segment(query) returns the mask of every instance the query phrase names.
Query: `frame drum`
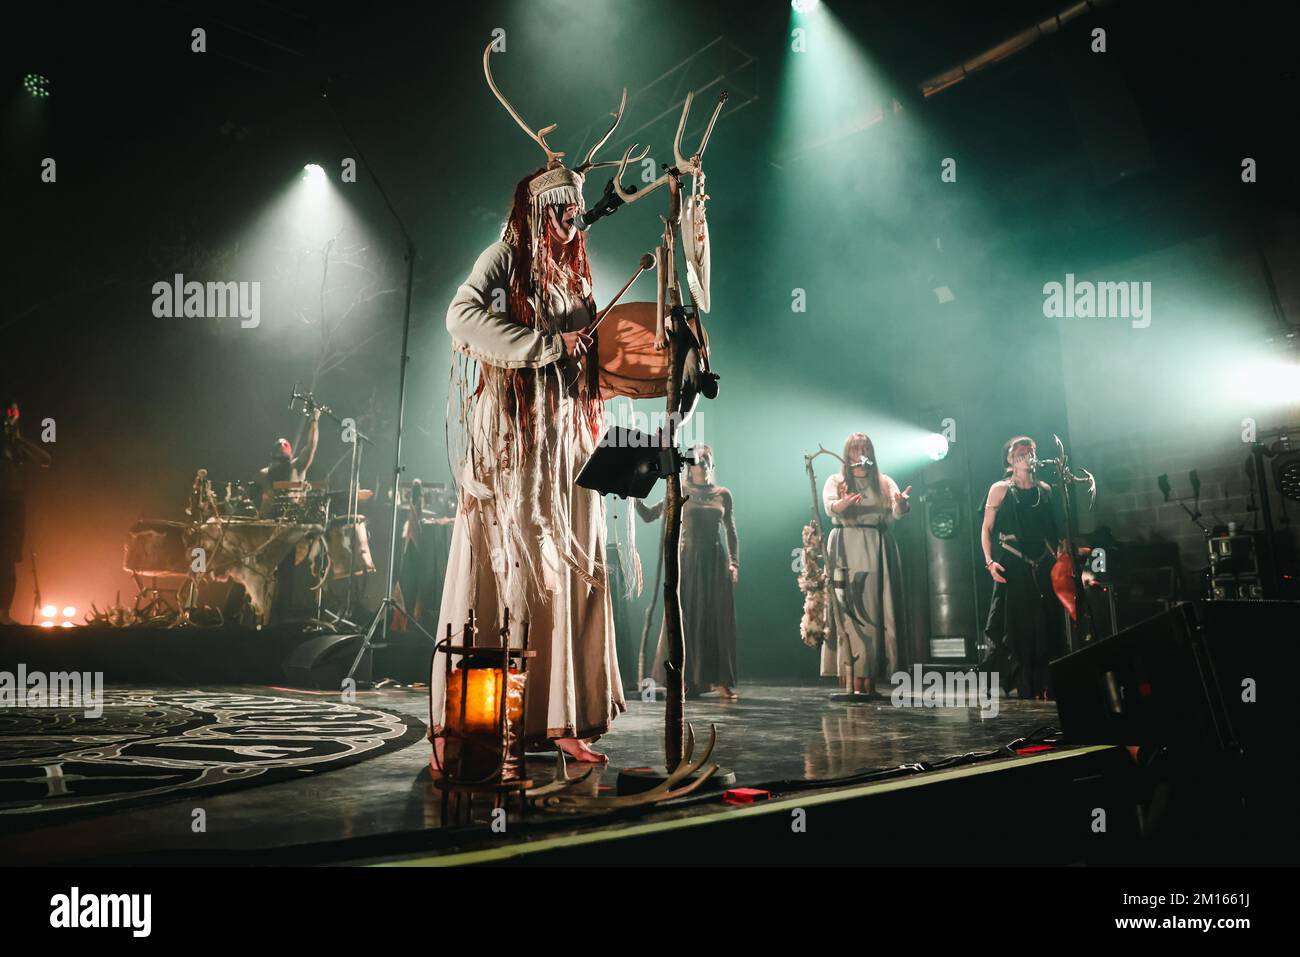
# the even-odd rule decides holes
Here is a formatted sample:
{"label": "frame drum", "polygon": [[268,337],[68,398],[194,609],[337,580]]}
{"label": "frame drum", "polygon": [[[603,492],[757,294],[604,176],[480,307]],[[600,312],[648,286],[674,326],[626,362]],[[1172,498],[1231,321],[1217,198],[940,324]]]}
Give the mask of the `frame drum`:
{"label": "frame drum", "polygon": [[663,397],[667,394],[668,372],[668,351],[655,349],[656,302],[631,302],[615,305],[602,323],[597,336],[600,394],[602,399],[623,396],[635,399]]}
{"label": "frame drum", "polygon": [[[599,391],[602,399],[622,396],[634,399],[665,397],[668,393],[669,375],[669,349],[655,349],[656,315],[657,304],[652,302],[629,302],[613,306],[601,323],[597,336],[596,348],[599,366]],[[716,396],[716,377],[709,372],[701,354],[700,342],[707,344],[702,327],[696,319],[688,319],[682,341],[686,347],[682,361],[682,391],[679,412],[684,420],[689,417],[699,395]]]}

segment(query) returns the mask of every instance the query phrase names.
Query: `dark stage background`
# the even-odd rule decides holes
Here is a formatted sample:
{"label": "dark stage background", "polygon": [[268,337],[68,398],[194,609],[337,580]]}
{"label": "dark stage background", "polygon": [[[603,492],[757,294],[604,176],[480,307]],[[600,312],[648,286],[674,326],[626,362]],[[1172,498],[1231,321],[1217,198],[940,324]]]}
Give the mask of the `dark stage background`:
{"label": "dark stage background", "polygon": [[[977,500],[999,474],[998,447],[1010,434],[1061,435],[1099,479],[1098,522],[1123,539],[1178,541],[1189,572],[1205,564],[1198,532],[1155,495],[1154,475],[1199,466],[1216,517],[1249,524],[1240,421],[1295,422],[1295,407],[1231,388],[1231,371],[1267,355],[1264,339],[1297,321],[1295,185],[1286,145],[1298,89],[1290,38],[1273,4],[1111,4],[1013,58],[928,99],[922,82],[1065,6],[1058,0],[832,4],[802,25],[788,3],[527,2],[409,7],[260,4],[23,7],[6,13],[3,183],[6,230],[0,383],[23,400],[26,434],[55,419],[54,468],[34,477],[28,543],[37,553],[45,600],[85,608],[135,593],[120,565],[125,531],[137,518],[178,518],[197,467],[219,481],[253,477],[278,434],[298,441],[302,417],[285,409],[291,385],[301,382],[378,439],[363,469],[367,488],[390,484],[404,274],[401,239],[364,167],[353,184],[339,182],[340,163],[357,155],[321,94],[328,93],[417,241],[405,461],[409,476],[448,481],[444,420],[450,352],[442,315],[478,252],[496,238],[515,182],[542,158],[486,90],[479,60],[493,28],[507,31],[496,79],[531,124],[559,123],[549,141],[575,161],[626,83],[632,98],[614,157],[637,135],[660,161],[670,156],[677,95],[723,72],[737,108],[724,113],[707,153],[714,306],[709,322],[723,396],[700,413],[691,436],[711,444],[737,504],[743,568],[738,600],[742,676],[816,677],[815,655],[800,644],[792,555],[810,507],[801,455],[821,443],[838,451],[850,430],[872,433],[883,465],[903,486],[923,476],[917,441],[952,417]],[[1066,276],[1154,282],[1152,323],[1044,319],[1042,286]],[[261,282],[261,321],[155,318],[152,285],[181,272],[186,279]],[[662,203],[648,200],[592,228],[598,299],[608,299],[656,240]],[[921,513],[900,524],[911,573],[921,574]],[[347,454],[336,432],[324,430],[314,477]],[[52,96],[36,102],[20,89],[29,70],[51,77]],[[721,36],[709,53],[639,98],[637,92]],[[24,622],[32,600],[28,559],[13,609]],[[649,584],[657,536],[643,525],[638,538]],[[377,556],[387,554],[384,510],[370,521]],[[320,163],[330,181],[314,188],[301,180],[304,163]],[[1242,157],[1258,161],[1259,183],[1241,183]],[[207,29],[207,53],[190,52],[191,28]],[[1091,53],[1089,32],[1106,28],[1108,52]],[[43,158],[57,159],[57,182],[40,181]],[[791,51],[795,28],[807,29],[808,52]],[[956,159],[956,182],[940,181],[943,159]],[[718,87],[701,96],[696,122],[706,117]],[[923,647],[925,621],[917,615],[912,650]]]}

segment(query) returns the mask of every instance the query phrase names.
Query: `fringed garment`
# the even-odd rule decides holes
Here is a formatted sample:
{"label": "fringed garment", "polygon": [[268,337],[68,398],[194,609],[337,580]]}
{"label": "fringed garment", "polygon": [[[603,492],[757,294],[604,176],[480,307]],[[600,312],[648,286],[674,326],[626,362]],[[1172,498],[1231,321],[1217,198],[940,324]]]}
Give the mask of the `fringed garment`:
{"label": "fringed garment", "polygon": [[[512,645],[521,644],[525,620],[530,623],[530,645],[539,655],[530,662],[524,736],[529,743],[562,737],[593,738],[604,733],[625,706],[617,663],[605,557],[605,505],[598,494],[573,483],[596,444],[600,425],[586,377],[565,354],[559,333],[587,326],[593,316],[589,286],[579,298],[559,282],[541,286],[546,292],[533,300],[536,323],[530,327],[501,312],[510,285],[513,249],[502,241],[486,249],[457,293],[446,315],[455,350],[473,360],[462,365],[459,433],[464,439],[464,449],[451,449],[460,495],[440,612],[439,639],[450,623],[457,644],[471,607],[477,612],[478,644],[497,644],[504,610],[510,611]],[[434,733],[442,728],[445,699],[444,657],[435,655],[431,679],[431,722]]]}

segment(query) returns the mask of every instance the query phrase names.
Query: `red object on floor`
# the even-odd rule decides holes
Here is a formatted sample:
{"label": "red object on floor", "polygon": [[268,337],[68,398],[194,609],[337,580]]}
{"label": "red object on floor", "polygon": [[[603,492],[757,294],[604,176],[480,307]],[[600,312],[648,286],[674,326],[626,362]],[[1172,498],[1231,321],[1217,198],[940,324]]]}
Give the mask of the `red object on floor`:
{"label": "red object on floor", "polygon": [[1033,745],[1015,749],[1016,754],[1022,756],[1048,751],[1056,750],[1053,745]]}
{"label": "red object on floor", "polygon": [[751,788],[739,787],[726,790],[723,795],[724,803],[735,805],[744,805],[771,799],[771,793],[765,790]]}

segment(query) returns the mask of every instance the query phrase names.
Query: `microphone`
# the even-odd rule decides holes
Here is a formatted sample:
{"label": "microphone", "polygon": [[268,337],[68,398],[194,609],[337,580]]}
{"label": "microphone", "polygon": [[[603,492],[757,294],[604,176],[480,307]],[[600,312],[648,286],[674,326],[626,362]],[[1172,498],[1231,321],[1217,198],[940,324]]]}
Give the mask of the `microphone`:
{"label": "microphone", "polygon": [[305,416],[318,409],[323,415],[333,415],[333,409],[316,401],[313,393],[303,393],[299,391],[298,384],[295,384],[290,399],[288,407],[290,411],[294,410],[295,403],[300,400],[304,402],[303,412]]}
{"label": "microphone", "polygon": [[[575,220],[575,224],[580,231],[586,231],[598,220],[615,212],[625,201],[614,191],[614,181],[612,177],[607,183],[601,198],[594,206],[578,215]],[[633,185],[627,191],[635,194],[637,188]]]}

